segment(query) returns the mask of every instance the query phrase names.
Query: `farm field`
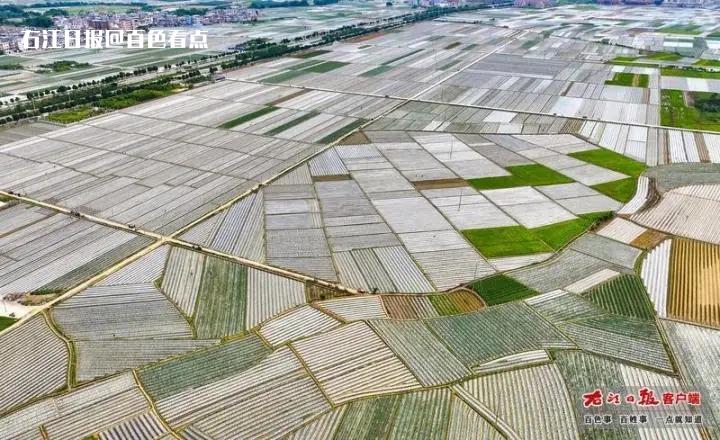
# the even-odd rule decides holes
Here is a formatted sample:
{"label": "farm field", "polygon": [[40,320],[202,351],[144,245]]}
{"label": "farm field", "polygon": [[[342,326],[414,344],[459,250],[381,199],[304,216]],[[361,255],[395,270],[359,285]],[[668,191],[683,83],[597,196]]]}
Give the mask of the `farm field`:
{"label": "farm field", "polygon": [[720,325],[720,321],[717,315],[718,307],[714,293],[716,289],[713,284],[717,282],[715,275],[718,256],[718,246],[705,243],[680,239],[674,242],[674,248],[671,255],[671,268],[670,301],[668,309],[670,314],[684,320],[715,326]]}
{"label": "farm field", "polygon": [[644,74],[640,74],[626,73],[618,72],[620,73],[615,73],[612,79],[605,82],[605,84],[610,85],[614,85],[630,87],[647,87],[649,83],[649,76]]}
{"label": "farm field", "polygon": [[720,112],[711,110],[713,108],[702,103],[708,101],[714,94],[703,92],[685,92],[678,90],[664,90],[662,95],[663,101],[662,114],[663,124],[671,126],[715,131],[720,130]]}
{"label": "farm field", "polygon": [[[686,9],[572,5],[540,10],[501,8],[453,14],[223,72],[227,79],[60,127],[44,121],[0,131],[0,345],[3,349],[3,380],[0,386],[0,439],[295,439],[414,438],[443,439],[715,438],[720,421],[720,303],[720,131],[661,125],[667,93],[706,97],[705,109],[713,107],[714,79],[663,74],[711,55],[711,47],[684,52],[680,31],[706,33],[717,26],[714,10],[698,18]],[[661,397],[666,392],[702,393],[701,407],[682,401],[671,410],[703,417],[674,432],[661,423],[670,412],[662,406],[646,426],[619,423],[616,431],[586,425],[582,395],[595,390],[636,393],[645,386]],[[268,11],[277,24],[259,22],[255,32],[278,38],[290,25],[356,23],[352,10],[382,17],[405,10],[350,3],[327,9],[306,7],[306,16],[281,17],[294,11]],[[631,32],[637,33],[631,46],[612,45]]]}

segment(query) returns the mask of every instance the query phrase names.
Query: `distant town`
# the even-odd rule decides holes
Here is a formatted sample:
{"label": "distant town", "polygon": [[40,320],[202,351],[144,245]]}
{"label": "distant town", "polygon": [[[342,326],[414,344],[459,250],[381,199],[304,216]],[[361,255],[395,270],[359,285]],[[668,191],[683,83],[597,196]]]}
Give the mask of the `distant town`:
{"label": "distant town", "polygon": [[140,8],[124,13],[98,13],[92,12],[85,14],[62,16],[53,16],[53,25],[60,29],[130,30],[153,27],[176,27],[232,23],[257,20],[260,14],[258,10],[237,6],[233,6],[228,8],[202,9],[197,8],[156,11],[144,11]]}

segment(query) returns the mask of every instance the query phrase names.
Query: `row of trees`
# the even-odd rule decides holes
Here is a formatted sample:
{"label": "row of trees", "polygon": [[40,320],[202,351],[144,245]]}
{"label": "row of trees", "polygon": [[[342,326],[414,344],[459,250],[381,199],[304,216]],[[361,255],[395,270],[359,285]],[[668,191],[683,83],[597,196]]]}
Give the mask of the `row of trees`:
{"label": "row of trees", "polygon": [[83,86],[75,85],[68,87],[64,86],[54,90],[35,92],[34,99],[20,103],[10,108],[0,109],[0,125],[45,114],[81,106],[90,106],[104,108],[120,108],[140,102],[169,94],[171,89],[181,86],[180,84],[171,85],[188,73],[184,73],[178,76],[170,75],[130,85],[121,85],[116,82],[111,82],[106,80],[83,83]]}
{"label": "row of trees", "polygon": [[257,9],[271,8],[286,7],[302,7],[309,6],[308,0],[292,0],[278,1],[266,0],[268,1],[260,0],[251,1],[250,8]]}
{"label": "row of trees", "polygon": [[13,25],[31,27],[49,27],[53,25],[51,11],[46,11],[44,14],[30,10],[24,8],[16,5],[0,5],[0,25]]}
{"label": "row of trees", "polygon": [[[84,82],[80,82],[70,86],[60,86],[55,89],[46,89],[33,91],[26,93],[26,97],[30,100],[39,99],[53,95],[96,85],[102,83],[111,83],[118,82],[126,78],[134,76],[139,76],[159,71],[159,66],[148,66],[133,70],[133,72],[121,72],[105,77],[100,80],[95,80]],[[203,56],[193,60],[182,60],[175,64],[166,64],[163,66],[164,70],[169,70],[175,67],[179,67],[193,65],[197,65],[198,63],[226,57],[233,52],[225,52],[217,54]],[[7,101],[0,101],[0,105],[8,105],[13,103],[20,102],[20,98],[12,98]],[[19,112],[24,111],[21,108]]]}

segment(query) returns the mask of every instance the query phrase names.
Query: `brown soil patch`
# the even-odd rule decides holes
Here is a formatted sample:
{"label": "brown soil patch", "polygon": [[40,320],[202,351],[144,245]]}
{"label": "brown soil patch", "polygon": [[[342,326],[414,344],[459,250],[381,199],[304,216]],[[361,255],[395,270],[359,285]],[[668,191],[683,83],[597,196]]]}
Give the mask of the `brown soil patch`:
{"label": "brown soil patch", "polygon": [[720,246],[708,243],[686,239],[675,239],[672,246],[670,265],[670,284],[667,308],[669,316],[682,320],[720,327]]}
{"label": "brown soil patch", "polygon": [[53,293],[51,294],[25,294],[19,302],[24,305],[29,306],[40,305],[52,301],[60,295],[59,293]]}
{"label": "brown soil patch", "polygon": [[391,318],[398,319],[407,319],[430,318],[438,315],[428,295],[411,295],[399,294],[397,295],[383,295],[382,297],[385,308]]}
{"label": "brown soil patch", "polygon": [[354,43],[367,41],[381,36],[385,35],[385,32],[381,31],[377,31],[377,32],[370,33],[355,37],[345,40],[347,42]]}
{"label": "brown soil patch", "polygon": [[410,297],[402,295],[383,295],[382,299],[389,316],[394,319],[416,319],[418,316],[412,305]]}
{"label": "brown soil patch", "polygon": [[351,179],[350,175],[329,175],[327,176],[313,176],[312,178],[313,182],[319,182],[338,181],[349,180]]}
{"label": "brown soil patch", "polygon": [[267,103],[266,105],[269,106],[273,106],[292,99],[302,95],[308,92],[309,92],[309,88],[304,90],[300,90],[297,92],[293,93],[289,95],[278,98],[275,100]]}
{"label": "brown soil patch", "polygon": [[630,244],[636,247],[644,249],[651,249],[655,247],[667,237],[667,235],[661,232],[653,230],[647,230],[633,240]]}
{"label": "brown soil patch", "polygon": [[360,131],[356,131],[343,139],[337,145],[360,145],[369,144],[372,142],[368,138],[364,133]]}
{"label": "brown soil patch", "polygon": [[308,302],[311,302],[336,298],[348,296],[352,296],[348,293],[340,290],[330,288],[312,283],[306,283],[306,287],[305,289]]}
{"label": "brown soil patch", "polygon": [[694,138],[698,152],[699,158],[701,162],[711,162],[710,157],[703,133],[694,132]]}
{"label": "brown soil patch", "polygon": [[448,294],[448,296],[457,309],[464,313],[482,309],[485,306],[478,296],[473,292],[463,289],[459,289]]}

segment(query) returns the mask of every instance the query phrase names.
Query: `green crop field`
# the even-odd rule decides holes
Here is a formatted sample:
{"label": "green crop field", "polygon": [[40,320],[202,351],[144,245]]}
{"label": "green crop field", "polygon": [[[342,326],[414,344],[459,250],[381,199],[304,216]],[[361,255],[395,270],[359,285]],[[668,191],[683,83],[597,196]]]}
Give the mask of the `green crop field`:
{"label": "green crop field", "polygon": [[48,120],[65,124],[73,123],[87,118],[93,115],[94,113],[92,108],[88,106],[84,106],[79,108],[53,113],[48,116]]}
{"label": "green crop field", "polygon": [[388,71],[392,70],[394,66],[391,66],[383,65],[370,70],[363,73],[362,74],[361,76],[369,77],[379,75]]}
{"label": "green crop field", "polygon": [[624,315],[645,320],[651,320],[654,316],[654,311],[641,279],[634,275],[622,275],[598,286],[592,289],[585,294],[589,300],[611,313]]}
{"label": "green crop field", "polygon": [[348,64],[343,62],[333,61],[326,61],[321,63],[315,64],[309,67],[304,69],[306,71],[318,73],[325,73],[339,68],[344,66]]}
{"label": "green crop field", "polygon": [[[667,90],[665,89],[661,91],[661,124],[667,126],[684,128],[716,131],[720,131],[720,111],[712,111],[713,106],[706,106],[704,110],[696,107],[697,103],[710,100],[712,93],[706,92],[687,92],[687,99],[685,92],[677,90]],[[692,101],[692,106],[687,103]]]}
{"label": "green crop field", "polygon": [[464,236],[480,251],[482,255],[489,258],[507,256],[522,255],[549,252],[553,252],[552,248],[529,230],[522,226],[504,227],[467,230],[463,231]]}
{"label": "green crop field", "polygon": [[456,60],[451,61],[441,66],[440,66],[439,70],[447,70],[452,67],[456,65],[462,61],[460,59],[456,59]]}
{"label": "green crop field", "polygon": [[507,276],[499,274],[478,281],[470,285],[471,289],[477,293],[485,302],[489,306],[500,304],[507,302],[523,299],[536,295],[538,292]]}
{"label": "green crop field", "polygon": [[463,235],[477,248],[480,253],[489,258],[524,255],[557,251],[589,228],[597,221],[607,217],[612,214],[603,212],[582,215],[576,219],[531,229],[519,226],[463,230]]}
{"label": "green crop field", "polygon": [[549,168],[539,164],[526,165],[512,166],[506,169],[512,174],[508,176],[489,177],[469,180],[470,185],[479,190],[496,189],[523,186],[533,186],[557,184],[568,183],[572,183],[573,180]]}
{"label": "green crop field", "polygon": [[537,45],[541,40],[533,39],[526,41],[520,46],[522,50],[523,49],[529,49]]}
{"label": "green crop field", "polygon": [[634,56],[619,56],[615,58],[611,61],[626,62],[632,62],[638,59],[640,57]]}
{"label": "green crop field", "polygon": [[311,72],[318,73],[325,73],[347,65],[347,63],[334,61],[310,60],[291,67],[286,71],[269,76],[261,79],[265,82],[277,83],[289,80]]}
{"label": "green crop field", "polygon": [[638,87],[647,88],[649,84],[649,76],[645,74],[619,73],[615,73],[612,79],[605,81],[605,85],[614,85],[632,87]]}
{"label": "green crop field", "polygon": [[720,67],[720,60],[702,59],[695,62],[694,65],[704,67]]}
{"label": "green crop field", "polygon": [[0,69],[4,67],[12,66],[13,68],[20,65],[25,62],[29,61],[29,59],[17,56],[4,55],[0,55]]}
{"label": "green crop field", "polygon": [[584,161],[590,163],[615,171],[631,176],[638,177],[644,172],[647,167],[644,163],[634,160],[615,152],[601,148],[600,149],[588,150],[580,152],[571,153],[568,155]]}
{"label": "green crop field", "polygon": [[671,52],[656,52],[649,55],[642,56],[644,59],[662,61],[675,61],[679,60],[683,58],[683,56],[679,54]]}
{"label": "green crop field", "polygon": [[612,60],[606,62],[606,64],[612,64],[618,66],[644,67],[648,67],[652,68],[659,67],[661,66],[659,64],[647,63],[641,63],[634,61],[628,61],[618,59],[620,58],[626,58],[624,57],[619,57]]}
{"label": "green crop field", "polygon": [[576,219],[540,227],[531,230],[534,234],[556,251],[560,249],[583,233],[597,221],[607,218],[612,213],[603,212],[598,213],[591,213],[581,215]]}
{"label": "green crop field", "polygon": [[9,317],[1,316],[0,317],[0,331],[1,331],[9,327],[14,324],[17,320]]}
{"label": "green crop field", "polygon": [[203,339],[210,338],[218,338],[239,333],[244,331],[247,278],[247,267],[216,257],[208,257],[203,275],[194,318],[198,337]]}
{"label": "green crop field", "polygon": [[316,142],[322,144],[329,144],[342,137],[364,124],[367,121],[363,119],[359,119],[344,126],[325,136]]}
{"label": "green crop field", "polygon": [[720,79],[720,72],[714,71],[705,70],[696,68],[684,68],[670,67],[666,67],[661,69],[661,75],[664,76],[687,77],[692,78],[717,79]]}
{"label": "green crop field", "polygon": [[160,399],[189,388],[201,386],[221,379],[239,371],[246,369],[260,362],[270,351],[256,335],[249,335],[240,339],[231,341],[221,346],[215,346],[208,349],[197,351],[164,363],[149,366],[140,370],[139,375],[140,379],[150,395],[156,399]]}
{"label": "green crop field", "polygon": [[631,200],[637,189],[637,178],[630,178],[622,179],[615,181],[600,184],[592,186],[596,190],[618,201],[625,203]]}
{"label": "green crop field", "polygon": [[701,33],[702,29],[700,25],[690,23],[688,24],[679,24],[662,27],[657,30],[662,33],[685,35],[697,35]]}

